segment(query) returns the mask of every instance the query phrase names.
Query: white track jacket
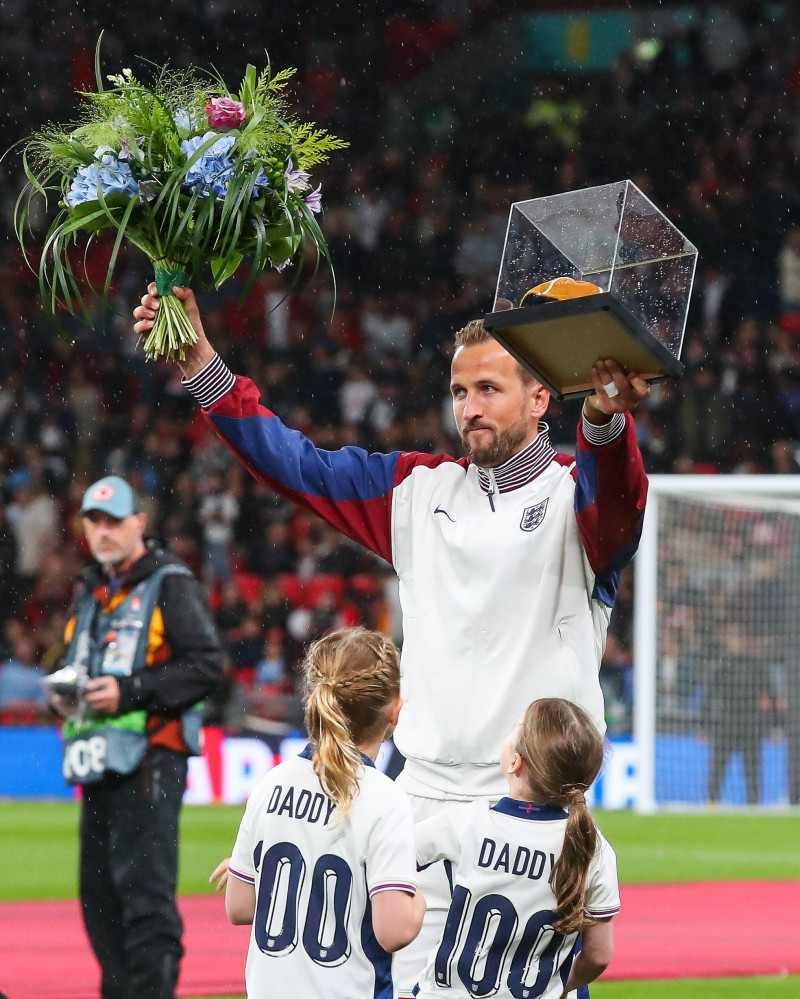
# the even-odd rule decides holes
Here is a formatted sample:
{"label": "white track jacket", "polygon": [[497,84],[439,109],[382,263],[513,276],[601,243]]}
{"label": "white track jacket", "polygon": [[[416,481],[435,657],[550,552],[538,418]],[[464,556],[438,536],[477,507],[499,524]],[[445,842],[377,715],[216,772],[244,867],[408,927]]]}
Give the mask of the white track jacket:
{"label": "white track jacket", "polygon": [[602,732],[605,727],[598,673],[620,573],[636,551],[648,487],[631,416],[617,416],[607,428],[579,427],[576,456],[558,454],[551,448],[544,423],[537,440],[496,470],[480,470],[469,459],[419,453],[370,454],[352,446],[333,452],[318,449],[301,433],[288,429],[263,404],[252,381],[232,374],[218,357],[187,383],[217,434],[261,482],[309,509],[392,564],[399,578],[403,614],[402,693],[405,703],[394,740],[407,761],[402,783],[409,792],[435,798],[502,797],[506,785],[498,766],[501,743],[532,699],[548,696],[564,697],[586,708]]}

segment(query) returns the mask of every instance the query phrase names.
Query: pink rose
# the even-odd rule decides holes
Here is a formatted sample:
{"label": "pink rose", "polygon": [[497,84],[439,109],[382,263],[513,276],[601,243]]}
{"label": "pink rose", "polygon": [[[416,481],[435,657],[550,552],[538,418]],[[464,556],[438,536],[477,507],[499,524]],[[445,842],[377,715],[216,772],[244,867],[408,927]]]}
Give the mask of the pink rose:
{"label": "pink rose", "polygon": [[242,103],[227,97],[212,98],[209,103],[204,109],[211,129],[222,132],[238,127],[245,119],[247,115],[246,109]]}

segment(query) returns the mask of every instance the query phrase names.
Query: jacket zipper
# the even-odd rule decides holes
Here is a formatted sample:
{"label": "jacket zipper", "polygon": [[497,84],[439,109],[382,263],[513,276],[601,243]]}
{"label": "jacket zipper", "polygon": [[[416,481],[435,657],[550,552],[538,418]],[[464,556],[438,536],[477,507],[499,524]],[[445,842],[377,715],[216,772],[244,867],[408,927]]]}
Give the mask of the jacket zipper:
{"label": "jacket zipper", "polygon": [[496,490],[496,482],[493,469],[486,469],[489,480],[489,487],[487,493],[487,497],[489,501],[492,512],[495,512],[494,497]]}

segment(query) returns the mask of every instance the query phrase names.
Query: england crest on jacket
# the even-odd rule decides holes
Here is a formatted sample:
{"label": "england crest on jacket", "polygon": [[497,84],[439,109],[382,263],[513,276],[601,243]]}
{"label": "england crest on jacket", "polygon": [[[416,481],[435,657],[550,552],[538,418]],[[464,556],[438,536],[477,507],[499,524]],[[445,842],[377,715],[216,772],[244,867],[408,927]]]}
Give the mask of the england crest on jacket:
{"label": "england crest on jacket", "polygon": [[547,507],[549,498],[545,498],[544,500],[530,507],[528,507],[523,511],[520,523],[520,528],[524,531],[530,532],[536,529],[543,521]]}

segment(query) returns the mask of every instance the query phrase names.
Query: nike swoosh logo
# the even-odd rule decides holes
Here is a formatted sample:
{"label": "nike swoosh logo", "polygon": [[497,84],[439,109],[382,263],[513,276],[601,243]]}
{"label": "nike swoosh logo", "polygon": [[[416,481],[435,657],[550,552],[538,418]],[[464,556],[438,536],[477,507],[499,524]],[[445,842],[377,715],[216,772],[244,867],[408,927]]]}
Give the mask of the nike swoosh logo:
{"label": "nike swoosh logo", "polygon": [[448,512],[437,505],[437,507],[434,512],[434,515],[440,513],[445,515],[451,522],[455,523],[455,520],[451,517]]}

